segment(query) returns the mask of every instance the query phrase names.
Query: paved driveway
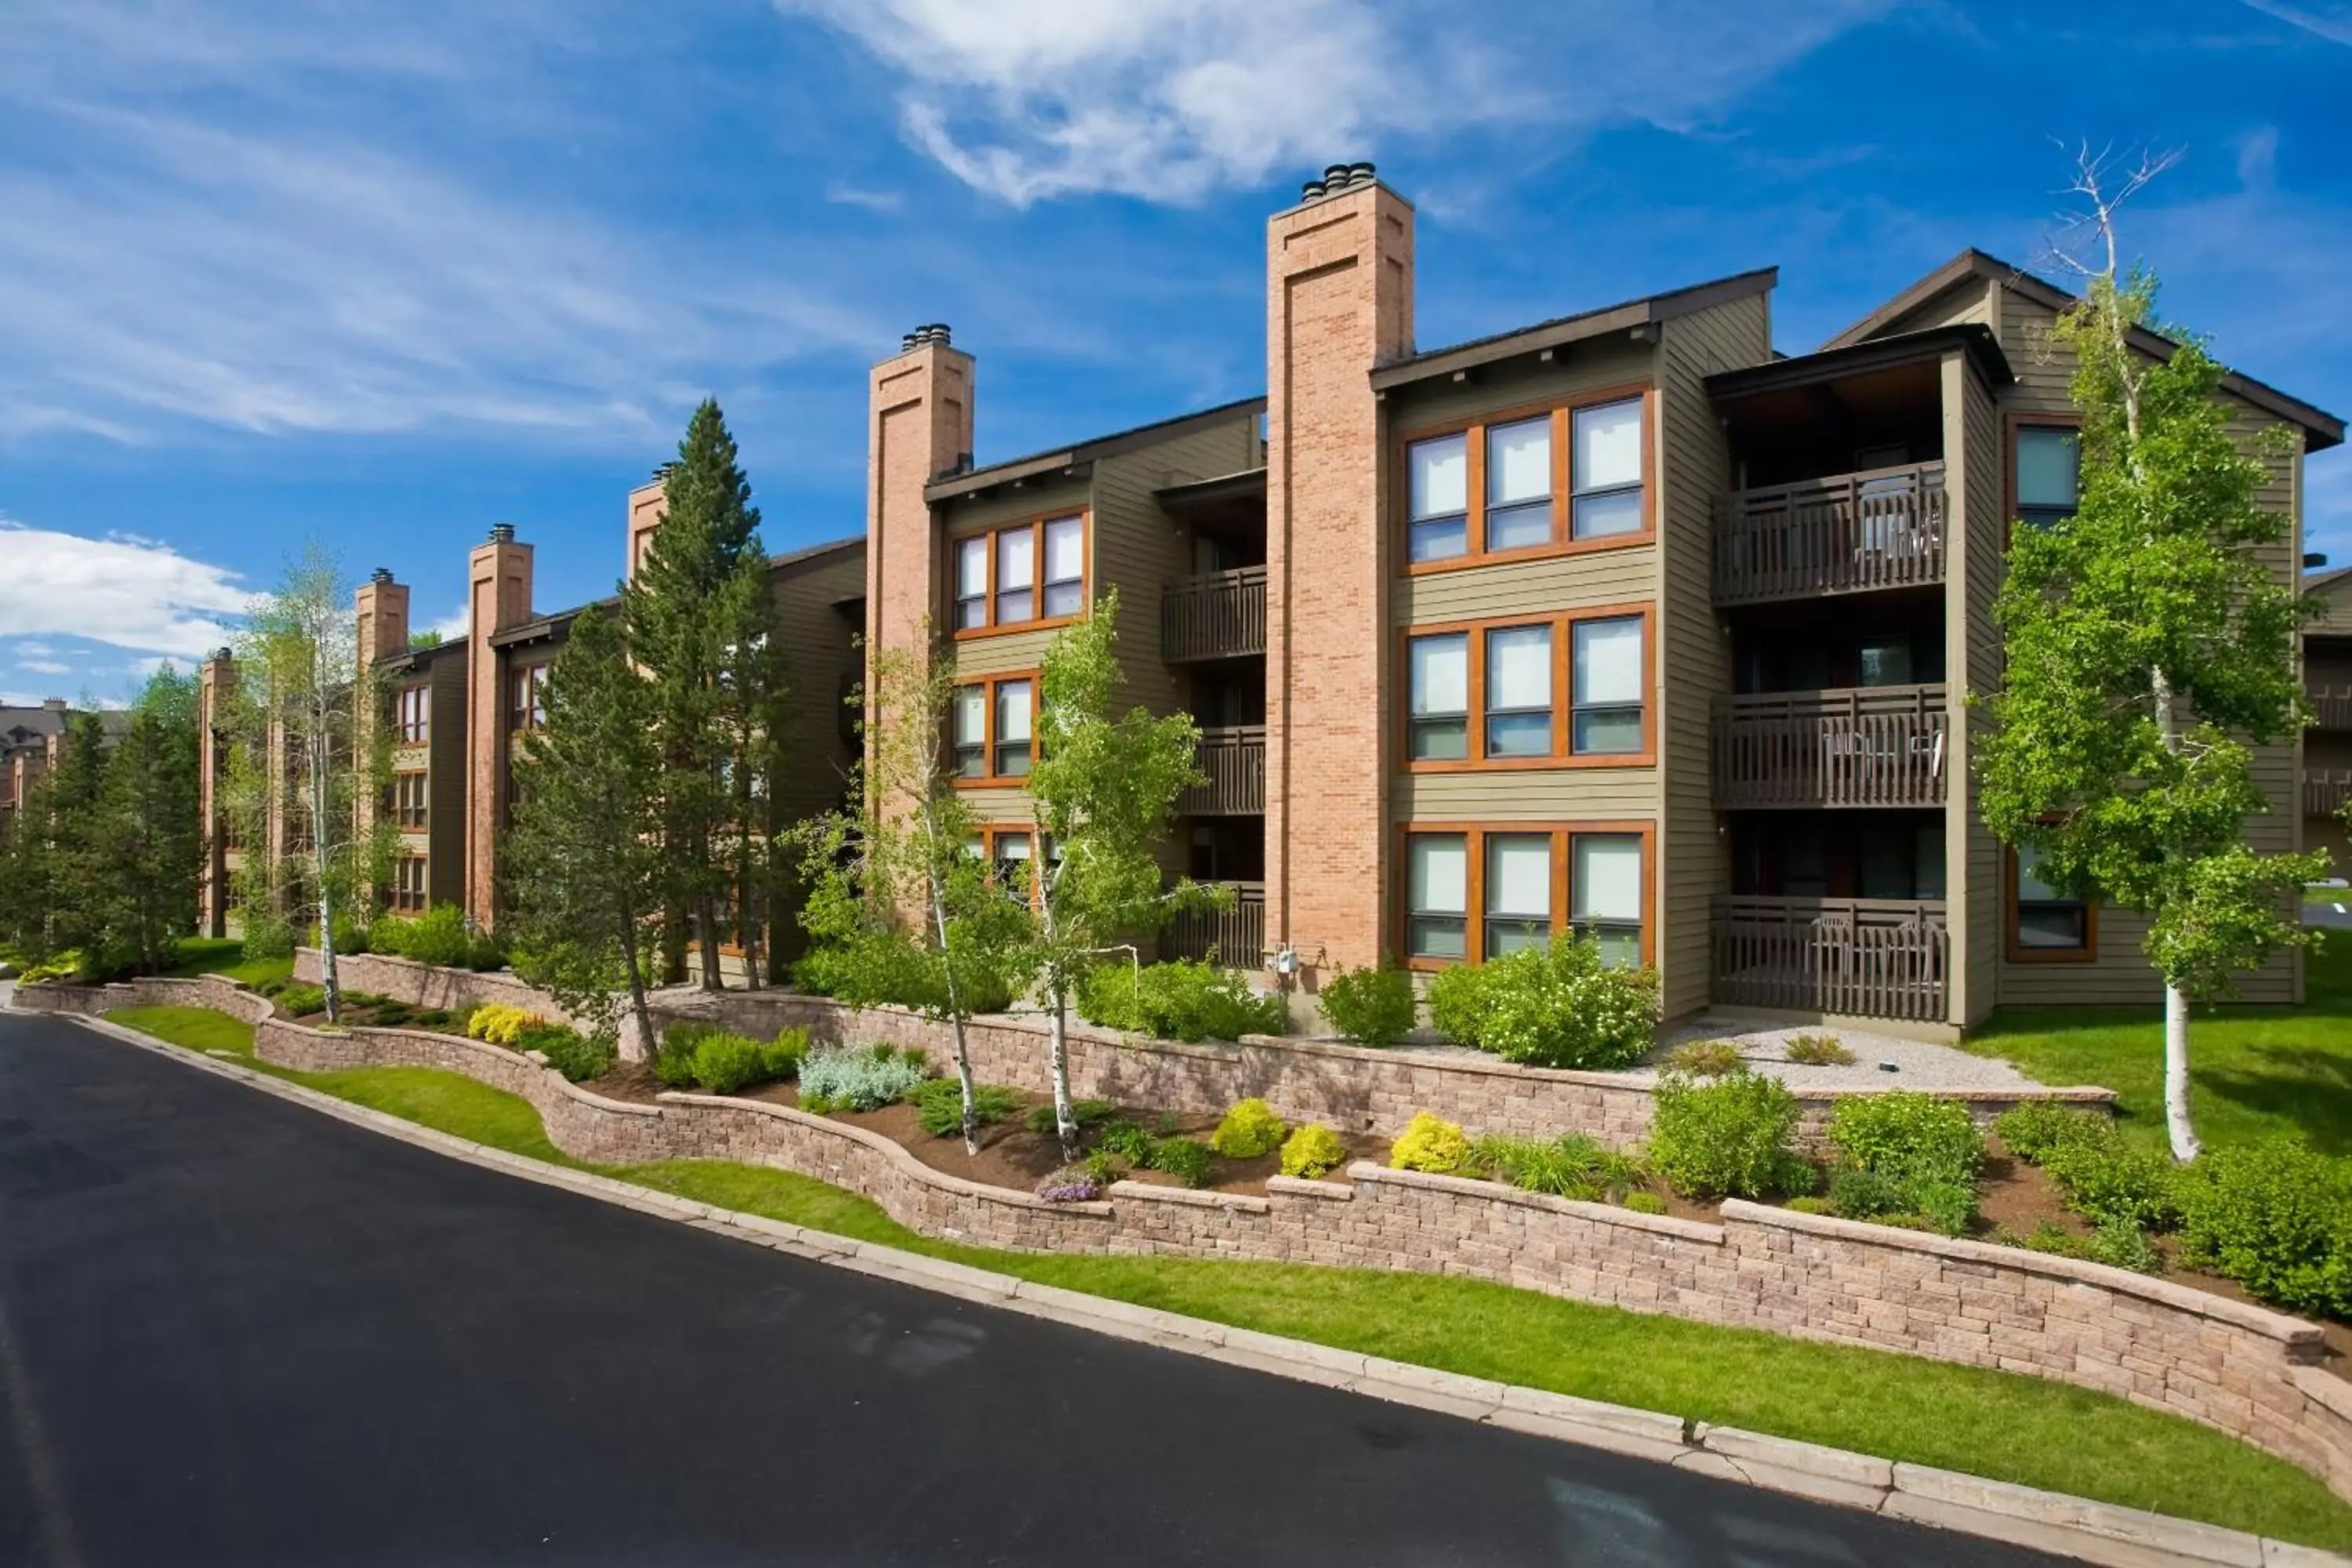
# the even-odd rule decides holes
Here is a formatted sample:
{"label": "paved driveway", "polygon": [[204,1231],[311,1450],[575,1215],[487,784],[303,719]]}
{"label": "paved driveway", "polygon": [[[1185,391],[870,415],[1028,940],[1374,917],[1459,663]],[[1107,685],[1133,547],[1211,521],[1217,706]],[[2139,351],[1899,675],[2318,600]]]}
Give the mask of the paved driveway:
{"label": "paved driveway", "polygon": [[1966,1564],[2044,1561],[2026,1553],[1166,1352],[856,1276],[446,1160],[39,1016],[0,1014],[0,1563],[75,1564],[423,1563],[1250,1564]]}

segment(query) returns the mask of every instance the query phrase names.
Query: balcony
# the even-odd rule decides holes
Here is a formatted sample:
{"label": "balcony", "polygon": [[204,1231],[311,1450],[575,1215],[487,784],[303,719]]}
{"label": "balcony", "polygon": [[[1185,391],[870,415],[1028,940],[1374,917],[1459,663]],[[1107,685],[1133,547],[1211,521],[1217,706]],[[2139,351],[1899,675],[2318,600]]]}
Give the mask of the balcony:
{"label": "balcony", "polygon": [[1171,664],[1265,654],[1266,637],[1266,567],[1256,565],[1177,580],[1165,587],[1162,604],[1162,658]]}
{"label": "balcony", "polygon": [[1717,704],[1713,728],[1714,802],[1718,808],[1941,806],[1946,800],[1948,688],[1939,683],[1736,696]]}
{"label": "balcony", "polygon": [[1717,1004],[1799,1012],[1940,1022],[1946,1020],[1949,950],[1943,901],[1787,899],[1738,897],[1718,901],[1714,921],[1714,999]]}
{"label": "balcony", "polygon": [[1195,961],[1215,960],[1227,967],[1257,968],[1265,954],[1265,890],[1263,882],[1228,882],[1211,885],[1230,889],[1235,896],[1229,907],[1222,910],[1179,915],[1162,942],[1163,956]]}
{"label": "balcony", "polygon": [[1176,807],[1181,814],[1194,816],[1260,815],[1265,809],[1265,731],[1263,726],[1205,728],[1201,731],[1195,758],[1209,782],[1184,791]]}
{"label": "balcony", "polygon": [[1717,605],[1746,604],[1935,584],[1944,578],[1948,510],[1943,464],[1940,460],[1735,492],[1718,505],[1713,586]]}
{"label": "balcony", "polygon": [[2315,713],[2315,729],[2325,731],[2352,731],[2352,688],[2337,687],[2321,687],[2310,690],[2307,695]]}
{"label": "balcony", "polygon": [[2352,770],[2306,767],[2303,770],[2304,814],[2308,816],[2333,816],[2342,808],[2347,797],[2352,795]]}

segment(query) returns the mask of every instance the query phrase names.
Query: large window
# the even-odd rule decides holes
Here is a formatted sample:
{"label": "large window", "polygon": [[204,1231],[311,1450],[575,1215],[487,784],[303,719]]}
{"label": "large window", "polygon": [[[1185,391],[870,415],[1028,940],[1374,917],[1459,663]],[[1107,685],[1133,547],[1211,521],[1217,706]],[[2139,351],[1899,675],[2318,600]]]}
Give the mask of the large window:
{"label": "large window", "polygon": [[401,687],[396,693],[394,722],[396,742],[404,745],[424,744],[429,740],[429,687],[423,682]]}
{"label": "large window", "polygon": [[1548,942],[1553,935],[1571,929],[1596,936],[1609,963],[1631,967],[1645,962],[1649,948],[1649,826],[1638,824],[1510,824],[1415,826],[1404,833],[1402,950],[1409,963],[1421,968],[1499,956]]}
{"label": "large window", "polygon": [[1025,673],[997,677],[956,687],[950,700],[949,741],[955,776],[959,784],[1014,783],[1029,774],[1035,762],[1034,676]]}
{"label": "large window", "polygon": [[953,626],[958,635],[1055,625],[1082,615],[1087,600],[1086,518],[1081,511],[1034,519],[956,540],[950,550],[953,586]]}
{"label": "large window", "polygon": [[2013,484],[2018,519],[2030,526],[2042,527],[2075,515],[2079,498],[2079,433],[2072,426],[2021,425],[2015,428]]}
{"label": "large window", "polygon": [[423,857],[404,856],[395,859],[391,901],[392,909],[400,913],[417,913],[425,910],[427,900],[427,862]]}
{"label": "large window", "polygon": [[1407,440],[1404,448],[1405,557],[1412,571],[1472,563],[1486,558],[1639,542],[1653,533],[1649,503],[1645,392],[1620,389],[1549,406],[1512,411],[1466,426]]}
{"label": "large window", "polygon": [[545,694],[549,673],[549,665],[543,662],[514,668],[510,676],[510,728],[517,731],[533,731],[542,727],[546,720]]}
{"label": "large window", "polygon": [[2096,909],[2084,900],[2068,897],[2039,877],[2040,851],[2028,845],[2015,849],[2012,858],[2012,896],[2009,956],[2019,961],[2087,961],[2096,956]]}
{"label": "large window", "polygon": [[1427,629],[1405,637],[1405,757],[1410,767],[1643,765],[1650,760],[1648,614],[1645,608],[1627,607]]}
{"label": "large window", "polygon": [[424,829],[427,825],[427,774],[422,771],[405,771],[394,773],[393,794],[393,819],[398,826],[407,829]]}

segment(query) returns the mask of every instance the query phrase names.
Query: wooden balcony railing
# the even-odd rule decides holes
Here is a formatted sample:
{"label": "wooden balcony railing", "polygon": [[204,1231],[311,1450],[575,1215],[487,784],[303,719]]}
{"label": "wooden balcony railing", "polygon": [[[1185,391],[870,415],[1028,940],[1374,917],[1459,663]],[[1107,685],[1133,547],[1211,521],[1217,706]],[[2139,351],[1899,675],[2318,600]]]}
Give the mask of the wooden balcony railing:
{"label": "wooden balcony railing", "polygon": [[2304,768],[2304,815],[2308,816],[2333,816],[2340,810],[2348,796],[2352,796],[2352,769],[2307,768]]}
{"label": "wooden balcony railing", "polygon": [[1228,967],[1256,969],[1265,956],[1265,890],[1263,882],[1227,882],[1235,896],[1229,907],[1222,911],[1179,915],[1162,944],[1165,956],[1193,961],[1214,960]]}
{"label": "wooden balcony railing", "polygon": [[1714,799],[1717,808],[1941,805],[1946,798],[1948,688],[1939,683],[1739,696],[1717,701],[1713,726]]}
{"label": "wooden balcony railing", "polygon": [[1177,663],[1265,653],[1266,639],[1266,567],[1259,565],[1190,577],[1168,584],[1162,600],[1162,655],[1164,662]]}
{"label": "wooden balcony railing", "polygon": [[1945,574],[1947,501],[1943,463],[1928,462],[1735,492],[1719,504],[1714,561],[1715,600],[1719,604],[1738,604],[1938,583]]}
{"label": "wooden balcony railing", "polygon": [[2323,687],[2309,691],[2308,696],[2315,710],[2316,729],[2328,731],[2352,731],[2352,688]]}
{"label": "wooden balcony railing", "polygon": [[1714,1000],[1721,1005],[1938,1022],[1946,1020],[1949,948],[1943,901],[1733,898],[1718,902],[1714,920]]}
{"label": "wooden balcony railing", "polygon": [[1208,775],[1208,784],[1187,790],[1178,800],[1179,812],[1197,816],[1255,815],[1265,812],[1265,731],[1263,726],[1236,726],[1202,729],[1196,753],[1201,769]]}

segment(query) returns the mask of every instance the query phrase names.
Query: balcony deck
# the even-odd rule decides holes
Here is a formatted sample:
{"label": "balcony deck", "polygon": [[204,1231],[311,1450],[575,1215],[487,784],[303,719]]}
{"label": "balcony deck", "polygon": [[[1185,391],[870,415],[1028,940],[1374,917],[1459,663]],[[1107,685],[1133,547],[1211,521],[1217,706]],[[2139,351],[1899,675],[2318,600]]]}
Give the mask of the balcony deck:
{"label": "balcony deck", "polygon": [[1165,586],[1162,601],[1162,658],[1171,664],[1265,654],[1266,644],[1266,567],[1256,565],[1177,580]]}
{"label": "balcony deck", "polygon": [[2303,772],[2304,814],[2307,816],[2327,816],[2336,815],[2352,795],[2352,769],[2314,767],[2306,766]]}
{"label": "balcony deck", "polygon": [[1937,461],[1866,471],[1735,492],[1718,503],[1714,564],[1714,594],[1717,605],[1748,604],[1936,584],[1945,576],[1947,505],[1944,463]]}
{"label": "balcony deck", "polygon": [[1179,915],[1160,945],[1166,957],[1197,961],[1213,957],[1224,966],[1255,969],[1265,956],[1265,888],[1263,882],[1228,882],[1216,885],[1231,889],[1236,897],[1226,910]]}
{"label": "balcony deck", "polygon": [[2316,721],[2314,728],[2321,731],[2338,732],[2352,731],[2352,687],[2321,687],[2309,691],[2308,696],[2315,710]]}
{"label": "balcony deck", "polygon": [[1815,1013],[1937,1022],[1947,1020],[1949,942],[1942,900],[1808,900],[1737,897],[1719,901],[1715,914],[1713,995],[1717,1004]]}
{"label": "balcony deck", "polygon": [[1177,804],[1178,812],[1192,816],[1263,815],[1265,798],[1265,729],[1262,726],[1234,726],[1202,729],[1195,756],[1209,782],[1183,792]]}
{"label": "balcony deck", "polygon": [[1714,800],[1718,809],[1940,806],[1945,803],[1948,691],[1941,683],[1739,696],[1717,701],[1713,725]]}

